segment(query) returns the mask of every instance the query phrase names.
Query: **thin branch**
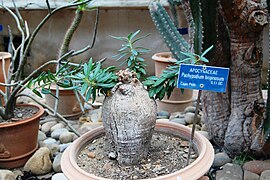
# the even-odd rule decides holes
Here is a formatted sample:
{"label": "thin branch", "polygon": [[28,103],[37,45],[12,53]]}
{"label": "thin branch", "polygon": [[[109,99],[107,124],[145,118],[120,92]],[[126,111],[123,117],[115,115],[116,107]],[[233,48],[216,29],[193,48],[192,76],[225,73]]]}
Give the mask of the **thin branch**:
{"label": "thin branch", "polygon": [[85,112],[83,105],[83,104],[80,97],[79,96],[77,91],[75,90],[73,90],[74,93],[78,102],[79,102],[80,108],[81,109],[84,114]]}
{"label": "thin branch", "polygon": [[15,0],[12,0],[15,11],[18,18],[21,24],[22,25],[24,21],[17,7],[15,2],[13,1]]}
{"label": "thin branch", "polygon": [[51,14],[51,9],[49,1],[50,0],[46,0],[46,2],[49,14]]}
{"label": "thin branch", "polygon": [[84,48],[73,53],[72,56],[69,57],[71,57],[76,56],[85,52],[90,49],[92,48],[88,45],[89,46],[87,46]]}
{"label": "thin branch", "polygon": [[70,4],[61,6],[61,7],[55,9],[49,14],[44,18],[42,20],[39,24],[35,29],[31,35],[27,44],[26,49],[25,47],[25,52],[23,56],[25,62],[25,58],[27,54],[27,52],[28,52],[33,41],[39,31],[51,16],[55,13],[62,9],[63,9],[76,6],[81,5],[85,3],[92,1],[90,0],[85,0],[87,1],[80,2],[74,1]]}
{"label": "thin branch", "polygon": [[100,13],[99,8],[97,8],[96,18],[95,23],[93,36],[92,45],[91,43],[90,49],[92,49],[95,43],[96,39],[97,32],[99,19],[99,11]]}

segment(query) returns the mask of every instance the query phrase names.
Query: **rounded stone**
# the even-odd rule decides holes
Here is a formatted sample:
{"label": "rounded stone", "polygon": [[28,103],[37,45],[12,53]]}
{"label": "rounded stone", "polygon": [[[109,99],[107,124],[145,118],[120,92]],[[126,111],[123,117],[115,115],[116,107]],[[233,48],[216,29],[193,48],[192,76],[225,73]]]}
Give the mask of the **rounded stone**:
{"label": "rounded stone", "polygon": [[73,141],[73,138],[74,134],[68,131],[69,132],[65,132],[60,135],[59,139],[61,143],[68,143]]}
{"label": "rounded stone", "polygon": [[61,144],[59,145],[60,149],[61,150],[59,150],[62,154],[65,150],[71,143],[67,143],[65,144]]}
{"label": "rounded stone", "polygon": [[170,119],[179,118],[184,118],[185,116],[186,115],[182,112],[175,112],[171,114],[169,119],[172,120]]}
{"label": "rounded stone", "polygon": [[90,111],[89,116],[90,114],[90,120],[95,123],[98,122],[102,122],[102,116],[101,118],[102,114],[102,111],[100,107],[99,109],[97,109]]}
{"label": "rounded stone", "polygon": [[68,180],[63,173],[57,173],[52,176],[52,180]]}
{"label": "rounded stone", "polygon": [[15,180],[16,179],[14,173],[12,171],[8,170],[0,169],[0,180]]}
{"label": "rounded stone", "polygon": [[[195,114],[196,113],[187,112],[185,115],[185,120],[187,124],[192,124],[194,120]],[[196,123],[199,123],[201,118],[201,116],[199,115],[197,115]]]}
{"label": "rounded stone", "polygon": [[59,139],[60,135],[64,133],[69,132],[66,128],[60,128],[55,130],[51,133],[51,137],[57,140]]}
{"label": "rounded stone", "polygon": [[52,167],[52,164],[50,158],[50,152],[48,148],[47,147],[43,147],[39,149],[34,153],[34,154],[26,163],[24,167],[24,170],[27,171],[31,171],[33,174],[38,175],[42,175],[47,173],[51,171]]}
{"label": "rounded stone", "polygon": [[45,146],[50,150],[50,152],[51,156],[53,156],[59,152],[60,150],[60,148],[58,144],[54,143],[55,144],[49,144]]}
{"label": "rounded stone", "polygon": [[62,123],[57,123],[57,124],[51,127],[50,131],[52,132],[58,129],[61,129],[65,127],[66,126]]}
{"label": "rounded stone", "polygon": [[41,127],[41,131],[45,133],[50,132],[50,130],[53,126],[57,124],[57,122],[53,121],[48,122],[44,123]]}
{"label": "rounded stone", "polygon": [[170,117],[170,113],[166,111],[161,111],[157,113],[157,116],[160,116],[168,118]]}
{"label": "rounded stone", "polygon": [[41,131],[39,131],[38,134],[38,141],[43,141],[47,138],[45,133]]}
{"label": "rounded stone", "polygon": [[184,125],[186,125],[186,122],[184,118],[174,118],[170,120],[172,122]]}
{"label": "rounded stone", "polygon": [[264,161],[254,160],[252,161],[251,161],[244,163],[243,168],[245,170],[247,170],[251,172],[255,173],[259,175],[264,171],[266,170],[270,170],[270,162],[268,161]]}
{"label": "rounded stone", "polygon": [[58,142],[54,139],[52,138],[48,138],[46,139],[42,142],[46,144],[44,145],[53,144],[57,143]]}
{"label": "rounded stone", "polygon": [[184,113],[191,112],[191,113],[195,113],[196,109],[196,107],[194,106],[189,106],[184,109]]}
{"label": "rounded stone", "polygon": [[270,170],[266,170],[261,173],[260,180],[270,180]]}
{"label": "rounded stone", "polygon": [[84,123],[78,130],[78,131],[81,135],[84,134],[89,131],[93,129],[101,126],[103,124],[100,122],[95,123],[89,122],[91,123]]}
{"label": "rounded stone", "polygon": [[203,135],[206,139],[211,140],[211,137],[210,137],[208,132],[206,131],[196,131],[200,134]]}
{"label": "rounded stone", "polygon": [[215,167],[219,167],[231,162],[232,162],[231,158],[226,154],[228,153],[222,152],[215,154],[214,159],[213,165],[211,166]]}
{"label": "rounded stone", "polygon": [[260,180],[260,176],[256,174],[246,170],[244,172],[244,180]]}
{"label": "rounded stone", "polygon": [[60,154],[56,155],[53,161],[53,166],[52,164],[54,172],[62,172],[61,167],[61,161],[62,153],[58,153]]}

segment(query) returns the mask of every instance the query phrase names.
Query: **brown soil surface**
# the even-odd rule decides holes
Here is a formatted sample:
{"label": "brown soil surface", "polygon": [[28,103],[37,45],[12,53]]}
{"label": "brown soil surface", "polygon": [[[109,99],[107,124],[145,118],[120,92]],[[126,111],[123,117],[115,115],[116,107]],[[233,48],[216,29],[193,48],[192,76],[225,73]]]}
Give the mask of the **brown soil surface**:
{"label": "brown soil surface", "polygon": [[[142,160],[140,164],[132,166],[127,166],[119,165],[116,160],[112,160],[107,156],[111,152],[109,147],[104,144],[108,144],[107,140],[104,136],[95,140],[86,146],[80,153],[77,159],[78,166],[87,172],[95,175],[100,177],[120,180],[129,179],[139,179],[152,178],[172,173],[185,167],[189,143],[187,141],[183,140],[178,137],[155,132],[152,139],[151,143],[151,147],[148,154],[147,158]],[[192,150],[191,157],[191,163],[197,158],[197,154]]]}

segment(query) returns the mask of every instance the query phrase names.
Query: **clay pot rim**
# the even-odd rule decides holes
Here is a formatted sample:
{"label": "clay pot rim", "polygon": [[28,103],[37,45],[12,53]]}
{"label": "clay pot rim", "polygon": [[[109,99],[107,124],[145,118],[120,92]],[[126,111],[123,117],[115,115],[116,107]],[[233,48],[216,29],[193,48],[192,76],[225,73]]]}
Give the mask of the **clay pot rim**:
{"label": "clay pot rim", "polygon": [[33,107],[38,109],[37,113],[35,114],[31,117],[16,121],[17,122],[6,123],[0,124],[0,129],[4,128],[8,128],[12,126],[16,126],[22,124],[28,123],[28,122],[33,120],[31,119],[42,116],[45,110],[44,109],[42,106],[35,104],[18,104],[15,106],[19,107],[23,107],[28,106]]}
{"label": "clay pot rim", "polygon": [[[155,61],[167,63],[169,62],[174,63],[176,62],[176,59],[171,57],[172,55],[172,53],[170,52],[158,52],[160,53],[155,53],[152,57],[153,60]],[[170,58],[168,57],[169,55],[170,57]]]}
{"label": "clay pot rim", "polygon": [[[198,179],[206,173],[210,168],[213,162],[214,158],[214,150],[210,142],[204,137],[195,131],[194,140],[195,147],[197,147],[198,157],[196,160],[184,168],[177,171],[173,173],[155,178],[149,178],[155,180],[159,180],[172,178],[174,176],[181,178],[181,172],[190,170],[188,171],[194,172],[190,175],[189,179]],[[65,151],[62,158],[61,163],[62,164],[64,163],[64,159],[68,159],[71,165],[78,171],[85,176],[90,177],[94,179],[105,180],[110,180],[107,178],[102,178],[86,172],[80,168],[77,164],[76,160],[79,152],[85,145],[88,141],[87,137],[89,133],[93,133],[91,137],[95,137],[97,134],[101,134],[101,130],[103,135],[104,132],[105,134],[104,127],[99,127],[83,135],[72,143]],[[183,132],[178,133],[182,135],[187,133],[191,135],[191,129],[183,125],[170,122],[157,122],[156,126],[157,128],[168,127],[174,129],[182,128]],[[202,160],[207,154],[208,156],[207,161],[199,164],[198,162],[202,162]],[[71,173],[64,166],[62,169],[64,173]],[[185,138],[190,138],[186,136],[181,138]],[[193,171],[195,167],[197,171]]]}
{"label": "clay pot rim", "polygon": [[2,58],[6,59],[10,59],[11,58],[11,54],[7,52],[0,52],[0,60],[2,60]]}

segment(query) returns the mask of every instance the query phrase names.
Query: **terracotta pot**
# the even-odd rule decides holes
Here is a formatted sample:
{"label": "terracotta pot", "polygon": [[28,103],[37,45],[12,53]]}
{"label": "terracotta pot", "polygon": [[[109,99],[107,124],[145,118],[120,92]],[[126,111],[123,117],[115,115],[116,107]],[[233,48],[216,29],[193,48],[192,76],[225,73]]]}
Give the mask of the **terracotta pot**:
{"label": "terracotta pot", "polygon": [[[77,99],[73,90],[67,90],[59,87],[59,96],[58,109],[58,113],[62,115],[67,118],[72,117],[78,116],[82,114],[82,112],[80,108],[79,103],[77,100]],[[54,109],[55,99],[56,98],[49,94],[46,94],[45,96],[45,100],[47,105]],[[51,86],[50,89],[54,95],[55,93],[56,95],[56,88],[55,86]]]}
{"label": "terracotta pot", "polygon": [[[5,73],[7,76],[8,72],[11,59],[11,54],[6,52],[0,52],[0,81],[1,83],[5,83],[4,74],[2,64],[3,66],[2,61],[3,59],[5,62],[5,72],[7,73]],[[5,88],[4,86],[0,86],[0,89],[4,92],[5,92]]]}
{"label": "terracotta pot", "polygon": [[[195,148],[197,151],[199,156],[196,160],[186,167],[168,175],[160,176],[156,178],[152,178],[152,180],[175,180],[179,179],[186,180],[196,180],[203,176],[210,168],[213,162],[214,158],[214,151],[212,146],[208,140],[200,134],[195,132],[194,140]],[[104,127],[99,127],[85,134],[72,143],[64,152],[61,160],[61,164],[62,170],[65,175],[68,179],[93,180],[109,180],[106,178],[102,178],[86,172],[79,167],[76,162],[77,161],[77,157],[81,149],[85,147],[89,141],[91,141],[105,134]],[[179,124],[168,122],[157,122],[155,129],[160,132],[165,132],[169,134],[173,134],[181,137],[188,140],[190,137],[191,129],[185,126]]]}
{"label": "terracotta pot", "polygon": [[0,135],[1,139],[0,144],[0,168],[12,168],[19,167],[23,166],[35,151],[38,147],[37,141],[39,126],[39,122],[40,118],[44,112],[43,107],[37,105],[23,104],[17,106],[22,107],[26,106],[39,110],[36,114],[30,118],[29,118],[12,123],[0,124]]}
{"label": "terracotta pot", "polygon": [[[8,73],[11,60],[11,54],[6,52],[0,52],[0,81],[1,83],[5,83],[5,81],[3,69],[2,64],[3,66],[3,61],[4,59],[5,67],[5,74],[7,75]],[[5,88],[5,86],[0,86],[0,90],[4,92],[6,91]],[[3,105],[4,103],[4,98],[3,100],[2,95],[0,95],[0,99],[2,102]]]}
{"label": "terracotta pot", "polygon": [[[184,91],[180,91],[182,90],[178,88],[175,88],[172,93],[169,99],[165,96],[163,100],[159,101],[157,99],[158,111],[164,110],[171,113],[179,111],[184,111],[184,109],[188,106],[192,105],[193,91],[194,90],[188,89],[184,89]],[[165,70],[168,66],[173,65],[176,61],[173,57],[172,59],[172,54],[169,52],[160,52],[162,53],[157,53],[152,56],[153,61],[154,59],[155,65],[155,75],[159,77],[163,70]]]}

